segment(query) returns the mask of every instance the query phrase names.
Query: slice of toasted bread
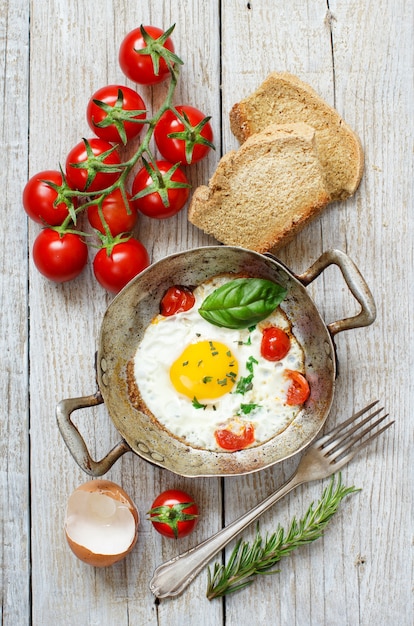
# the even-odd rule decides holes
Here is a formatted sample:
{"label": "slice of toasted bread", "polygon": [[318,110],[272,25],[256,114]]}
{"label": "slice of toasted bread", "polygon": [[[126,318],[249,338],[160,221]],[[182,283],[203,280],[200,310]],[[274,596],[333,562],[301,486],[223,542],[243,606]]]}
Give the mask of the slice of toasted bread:
{"label": "slice of toasted bread", "polygon": [[327,104],[312,88],[297,77],[286,72],[270,74],[254,93],[234,105],[230,113],[231,130],[241,143],[253,134],[261,131],[270,124],[278,123],[282,124],[303,121],[315,129],[319,157],[325,172],[327,187],[331,197],[331,201],[342,200],[352,195],[358,187],[362,176],[364,165],[363,151],[360,140],[353,130],[345,123],[336,110]]}
{"label": "slice of toasted bread", "polygon": [[284,245],[326,206],[330,199],[326,187],[324,176],[315,145],[315,130],[304,122],[284,125],[270,125],[263,131],[253,135],[243,143],[239,150],[230,152],[223,156],[208,185],[199,187],[194,192],[188,212],[189,221],[224,244],[240,246],[261,252],[278,249]]}

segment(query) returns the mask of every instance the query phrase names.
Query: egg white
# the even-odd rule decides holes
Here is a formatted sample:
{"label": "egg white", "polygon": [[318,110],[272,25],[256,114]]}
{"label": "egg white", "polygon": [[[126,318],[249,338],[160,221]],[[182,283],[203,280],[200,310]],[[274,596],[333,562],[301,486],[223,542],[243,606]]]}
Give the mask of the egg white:
{"label": "egg white", "polygon": [[[304,372],[304,357],[302,348],[293,334],[288,318],[279,307],[253,329],[234,330],[215,326],[203,319],[197,311],[208,294],[223,283],[233,279],[232,275],[220,275],[204,282],[194,289],[195,303],[191,310],[166,317],[158,315],[145,331],[134,358],[134,371],[136,383],[143,401],[154,417],[173,435],[193,447],[216,451],[221,449],[216,443],[214,432],[237,415],[240,420],[253,423],[255,430],[255,445],[260,445],[285,429],[294,419],[301,407],[286,405],[286,396],[290,382],[285,375],[286,369]],[[170,379],[170,367],[180,356],[187,345],[204,340],[221,342],[229,348],[238,362],[238,380],[251,374],[246,364],[253,359],[253,387],[243,395],[236,392],[236,385],[222,397],[203,403],[204,408],[195,408],[191,399],[177,392]],[[261,330],[268,325],[275,325],[286,331],[291,338],[291,347],[285,358],[277,362],[271,362],[261,357],[260,348],[262,335]],[[259,405],[247,414],[242,414],[241,405]]]}

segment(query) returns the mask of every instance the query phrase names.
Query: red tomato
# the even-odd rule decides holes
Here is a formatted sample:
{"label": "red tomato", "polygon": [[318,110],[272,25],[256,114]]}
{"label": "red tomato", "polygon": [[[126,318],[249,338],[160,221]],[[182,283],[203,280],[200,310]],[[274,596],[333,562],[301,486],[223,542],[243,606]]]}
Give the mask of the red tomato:
{"label": "red tomato", "polygon": [[[163,157],[173,163],[181,162],[185,164],[189,164],[197,162],[206,157],[206,156],[212,146],[213,136],[212,128],[208,120],[200,110],[188,105],[180,105],[175,107],[179,114],[188,119],[187,126],[179,119],[173,111],[167,110],[161,117],[157,123],[154,130],[154,137],[158,148]],[[170,134],[175,134],[180,133],[180,137],[169,137]]]}
{"label": "red tomato", "polygon": [[134,202],[137,209],[146,216],[159,219],[163,219],[171,217],[178,213],[184,206],[189,196],[189,185],[187,177],[184,173],[178,166],[166,161],[157,161],[156,164],[161,175],[160,180],[152,165],[148,166],[152,174],[150,174],[144,166],[135,177],[132,187],[132,193],[134,198],[140,191],[145,193],[142,197],[136,198]]}
{"label": "red tomato", "polygon": [[195,300],[193,292],[188,288],[180,286],[172,286],[167,290],[162,299],[160,305],[160,313],[164,316],[171,316],[177,313],[189,310],[194,306]]}
{"label": "red tomato", "polygon": [[287,404],[291,406],[302,404],[307,400],[310,394],[310,388],[307,380],[300,372],[296,371],[288,370],[286,373],[291,382],[287,394]]}
{"label": "red tomato", "polygon": [[255,442],[255,433],[253,424],[249,423],[240,423],[239,421],[230,423],[226,428],[216,430],[214,434],[217,444],[222,448],[229,451],[235,451],[243,449]]}
{"label": "red tomato", "polygon": [[115,244],[109,255],[106,248],[102,248],[96,255],[93,262],[93,266],[94,274],[97,280],[104,288],[113,293],[117,293],[132,279],[148,266],[150,262],[149,256],[147,251],[141,242],[131,237],[126,241]]}
{"label": "red tomato", "polygon": [[[80,191],[98,191],[106,188],[112,185],[119,177],[121,173],[121,169],[116,167],[121,161],[118,153],[110,143],[98,138],[87,139],[80,142],[73,147],[67,156],[66,161],[66,175],[69,186]],[[113,171],[101,171],[104,164],[110,167]],[[81,167],[76,166],[81,163]]]}
{"label": "red tomato", "polygon": [[[126,206],[121,192],[119,187],[106,196],[102,202],[102,214],[112,236],[114,237],[122,233],[127,233],[132,231],[137,221],[137,210],[134,203],[130,202],[131,196],[127,192],[128,205]],[[92,227],[104,234],[105,234],[105,228],[103,224],[99,212],[98,204],[93,204],[88,207],[87,212],[89,221]]]}
{"label": "red tomato", "polygon": [[[119,54],[119,62],[122,72],[131,80],[140,84],[150,85],[162,82],[170,75],[167,63],[162,56],[165,55],[173,62],[173,56],[167,52],[174,53],[174,46],[172,41],[168,36],[164,42],[165,35],[173,31],[170,28],[165,34],[162,29],[152,26],[142,26],[129,32],[121,43]],[[141,28],[155,41],[161,37],[162,39],[156,44],[147,45]],[[137,51],[148,48],[148,52],[155,50],[152,54],[142,54]],[[161,51],[161,55],[156,51],[158,47]]]}
{"label": "red tomato", "polygon": [[290,349],[290,338],[282,329],[271,325],[263,330],[261,344],[261,354],[266,360],[273,361],[279,361],[287,355]]}
{"label": "red tomato", "polygon": [[199,510],[197,505],[189,494],[183,491],[176,489],[172,489],[163,492],[155,499],[148,514],[150,520],[157,531],[164,536],[171,538],[177,538],[185,536],[192,532],[198,522]]}
{"label": "red tomato", "polygon": [[75,197],[67,198],[57,203],[58,197],[58,191],[43,181],[49,181],[53,184],[64,189],[63,178],[61,172],[53,170],[49,170],[40,172],[29,179],[23,190],[23,207],[30,218],[39,223],[54,226],[61,225],[68,215],[68,204],[72,203],[75,210],[77,206],[77,201]]}
{"label": "red tomato", "polygon": [[121,142],[125,145],[129,140],[139,135],[143,128],[143,124],[133,120],[145,120],[146,115],[145,110],[145,104],[140,95],[132,89],[126,86],[108,85],[95,92],[89,101],[86,113],[87,121],[91,129],[98,137],[109,142],[117,143]]}
{"label": "red tomato", "polygon": [[55,282],[62,282],[69,281],[77,277],[84,268],[87,262],[88,254],[88,250],[87,246],[78,234],[68,233],[61,235],[55,230],[50,228],[46,228],[39,233],[35,241],[33,247],[33,258],[36,268],[47,278]]}

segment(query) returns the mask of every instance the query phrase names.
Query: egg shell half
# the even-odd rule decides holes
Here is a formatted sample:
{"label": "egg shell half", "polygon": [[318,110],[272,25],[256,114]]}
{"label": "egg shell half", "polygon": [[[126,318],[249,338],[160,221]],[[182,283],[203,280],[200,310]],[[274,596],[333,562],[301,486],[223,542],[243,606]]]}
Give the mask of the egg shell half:
{"label": "egg shell half", "polygon": [[[95,567],[107,567],[123,559],[131,552],[135,545],[138,537],[139,515],[136,506],[128,494],[117,484],[111,481],[102,479],[95,479],[87,482],[79,486],[69,497],[65,521],[65,533],[68,544],[73,553],[82,561]],[[117,511],[121,509],[125,526],[125,538],[121,538],[118,527],[116,542],[119,549],[115,550],[115,554],[106,554],[104,549],[100,550],[86,546],[79,542],[81,533],[91,534],[105,541],[107,533],[107,545],[115,539],[111,535],[111,524],[102,524],[102,517],[97,520],[90,508],[94,495],[98,498],[95,502],[102,513],[109,509],[114,510],[109,499],[105,501],[103,497],[113,500]],[[108,520],[109,516],[103,515],[104,519]],[[89,502],[89,510],[85,507]],[[132,519],[128,519],[128,511]]]}

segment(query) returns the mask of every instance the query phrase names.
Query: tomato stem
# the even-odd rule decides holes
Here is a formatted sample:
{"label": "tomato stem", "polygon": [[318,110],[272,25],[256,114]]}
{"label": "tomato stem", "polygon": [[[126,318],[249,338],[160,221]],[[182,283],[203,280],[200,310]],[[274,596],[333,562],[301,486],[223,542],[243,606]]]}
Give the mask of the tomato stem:
{"label": "tomato stem", "polygon": [[[107,239],[101,239],[101,246],[111,250],[114,244],[110,240],[110,232],[102,211],[102,203],[108,195],[119,189],[125,202],[126,207],[129,207],[126,194],[126,181],[131,171],[138,162],[145,155],[153,167],[158,179],[160,189],[166,189],[167,186],[156,164],[156,160],[150,146],[156,124],[167,110],[174,110],[172,103],[179,76],[179,66],[167,63],[171,77],[166,97],[155,115],[148,119],[143,119],[139,122],[149,125],[137,150],[129,159],[115,166],[117,170],[122,170],[119,178],[111,185],[106,188],[96,191],[80,191],[71,189],[67,184],[61,167],[62,174],[64,182],[60,188],[56,190],[60,198],[65,202],[75,197],[86,202],[81,203],[77,209],[71,208],[67,217],[61,225],[56,229],[62,235],[67,232],[76,232],[80,234],[86,234],[80,231],[74,231],[69,227],[76,222],[77,215],[93,204],[97,204],[100,218],[104,227]],[[114,171],[114,165],[107,165],[100,160],[97,166],[97,158],[88,154],[88,160],[78,167],[105,172]],[[166,201],[168,207],[168,197]],[[114,150],[118,147],[114,146]]]}
{"label": "tomato stem", "polygon": [[[168,189],[191,186],[189,184],[172,181],[171,177],[178,167],[178,162],[166,175],[160,171],[150,145],[156,125],[167,111],[171,111],[183,124],[185,129],[182,134],[186,142],[186,153],[187,163],[191,163],[191,155],[196,144],[213,145],[200,134],[210,117],[205,118],[194,128],[185,113],[181,114],[172,103],[180,74],[180,67],[183,63],[179,57],[163,46],[176,25],[172,25],[159,39],[153,39],[141,25],[141,31],[146,43],[146,48],[136,51],[141,54],[149,54],[155,62],[154,68],[161,57],[166,62],[170,75],[167,93],[157,112],[151,117],[140,117],[140,119],[132,119],[139,114],[147,114],[147,111],[123,111],[122,106],[122,92],[118,92],[118,98],[115,107],[110,107],[103,102],[96,101],[97,105],[104,109],[118,129],[122,141],[125,145],[125,134],[120,131],[124,120],[133,121],[146,126],[145,134],[133,155],[125,161],[114,164],[104,163],[104,158],[119,148],[117,143],[111,149],[96,157],[88,141],[84,139],[87,157],[85,161],[71,165],[87,171],[87,180],[86,187],[83,191],[70,188],[60,165],[63,184],[58,187],[50,183],[57,193],[57,202],[64,202],[68,208],[68,215],[60,226],[55,228],[61,235],[71,232],[87,236],[84,232],[73,229],[79,214],[92,205],[98,205],[98,213],[105,231],[103,236],[99,233],[101,247],[112,249],[114,239],[111,234],[102,209],[105,198],[119,189],[125,204],[127,212],[131,213],[127,196],[126,184],[129,174],[141,159],[145,167],[149,162],[148,169],[155,183],[143,195],[155,190],[160,194],[163,204],[169,206]],[[98,172],[103,173],[119,173],[117,180],[107,187],[99,190],[87,190],[89,186]],[[79,202],[78,206],[73,205],[75,197]]]}

